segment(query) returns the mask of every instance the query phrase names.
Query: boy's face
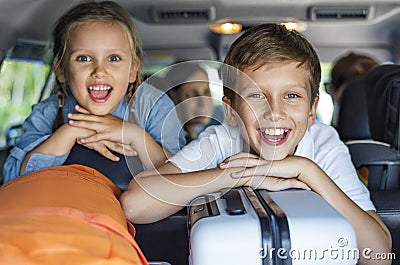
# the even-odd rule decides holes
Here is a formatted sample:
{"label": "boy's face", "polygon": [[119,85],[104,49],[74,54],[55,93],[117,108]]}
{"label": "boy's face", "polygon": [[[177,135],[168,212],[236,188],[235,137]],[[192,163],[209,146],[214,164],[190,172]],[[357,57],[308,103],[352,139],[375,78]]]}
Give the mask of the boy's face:
{"label": "boy's face", "polygon": [[308,126],[313,124],[316,114],[318,98],[315,99],[313,104],[310,108],[311,90],[306,70],[302,68],[298,68],[298,62],[293,62],[285,64],[264,66],[254,71],[244,71],[254,82],[243,82],[237,90],[240,95],[235,97],[235,102],[230,102],[225,96],[223,101],[234,108],[226,107],[227,121],[233,126],[240,126],[241,132],[243,137],[248,143],[251,149],[258,154],[264,159],[269,160],[279,160],[294,154],[296,147],[304,135]]}

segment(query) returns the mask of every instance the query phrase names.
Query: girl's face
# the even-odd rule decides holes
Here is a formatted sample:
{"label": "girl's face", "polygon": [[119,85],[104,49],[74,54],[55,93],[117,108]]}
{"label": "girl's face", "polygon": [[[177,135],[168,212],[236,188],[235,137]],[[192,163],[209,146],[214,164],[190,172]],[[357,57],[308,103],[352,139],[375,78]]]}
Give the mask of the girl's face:
{"label": "girl's face", "polygon": [[106,22],[88,22],[79,25],[70,31],[66,52],[61,67],[56,70],[57,76],[60,82],[67,82],[73,95],[77,101],[79,105],[86,109],[91,113],[97,115],[104,115],[111,114],[117,107],[122,98],[126,95],[129,83],[133,83],[136,79],[137,73],[137,64],[133,63],[128,39],[126,32],[119,24]]}
{"label": "girl's face", "polygon": [[[231,125],[239,125],[243,135],[252,149],[263,158],[269,160],[279,160],[284,158],[289,155],[293,155],[298,144],[303,137],[308,127],[313,124],[316,114],[318,97],[310,107],[311,95],[311,90],[307,76],[307,72],[302,68],[297,67],[298,63],[292,63],[279,65],[272,67],[262,67],[255,71],[244,71],[254,82],[249,82],[240,88],[240,93],[241,97],[236,96],[237,101],[233,106],[236,110],[238,114],[234,114],[232,109],[227,108],[227,119]],[[228,105],[232,103],[227,101]]]}

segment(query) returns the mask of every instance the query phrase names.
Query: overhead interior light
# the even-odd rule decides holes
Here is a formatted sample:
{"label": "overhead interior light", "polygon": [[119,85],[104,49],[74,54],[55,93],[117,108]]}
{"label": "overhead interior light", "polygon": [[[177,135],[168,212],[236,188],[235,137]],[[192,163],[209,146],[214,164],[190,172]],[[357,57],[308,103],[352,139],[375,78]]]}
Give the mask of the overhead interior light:
{"label": "overhead interior light", "polygon": [[304,22],[284,22],[280,24],[284,26],[289,30],[295,30],[299,32],[305,31],[307,28],[307,24]]}
{"label": "overhead interior light", "polygon": [[242,25],[237,23],[227,22],[225,23],[214,24],[210,25],[210,29],[215,33],[222,34],[235,34],[241,32],[242,28]]}

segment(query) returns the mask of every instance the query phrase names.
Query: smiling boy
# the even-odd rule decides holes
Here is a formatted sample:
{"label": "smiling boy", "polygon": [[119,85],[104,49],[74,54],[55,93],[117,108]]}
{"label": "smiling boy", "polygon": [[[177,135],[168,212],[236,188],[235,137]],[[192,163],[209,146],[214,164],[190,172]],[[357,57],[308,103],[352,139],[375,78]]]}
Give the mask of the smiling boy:
{"label": "smiling boy", "polygon": [[[210,127],[195,140],[185,147],[157,170],[145,172],[132,181],[120,199],[128,219],[136,223],[152,222],[164,218],[180,209],[197,196],[227,188],[242,186],[249,186],[273,191],[291,188],[311,189],[320,195],[334,207],[355,227],[359,251],[369,248],[375,253],[388,253],[391,249],[391,239],[389,231],[377,215],[366,188],[360,181],[352,164],[347,148],[339,139],[335,130],[331,127],[314,121],[318,102],[318,91],[321,71],[318,57],[310,43],[300,33],[286,30],[283,26],[272,24],[264,24],[249,29],[233,43],[228,52],[221,70],[224,86],[224,102],[227,124]],[[361,256],[360,264],[374,263],[378,265],[377,260],[366,260]],[[381,260],[379,264],[389,264],[390,261]]]}

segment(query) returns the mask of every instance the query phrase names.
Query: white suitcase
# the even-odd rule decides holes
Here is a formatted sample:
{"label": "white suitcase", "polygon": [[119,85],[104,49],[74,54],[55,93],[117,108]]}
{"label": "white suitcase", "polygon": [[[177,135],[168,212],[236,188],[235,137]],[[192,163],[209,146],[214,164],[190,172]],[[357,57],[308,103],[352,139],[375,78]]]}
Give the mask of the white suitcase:
{"label": "white suitcase", "polygon": [[311,191],[301,190],[291,190],[275,192],[268,192],[264,190],[253,190],[249,188],[234,189],[223,195],[224,192],[204,195],[193,200],[188,208],[189,212],[189,232],[190,254],[189,260],[191,265],[219,265],[292,264],[296,265],[305,264],[357,264],[358,254],[355,231],[350,223],[319,195]]}

